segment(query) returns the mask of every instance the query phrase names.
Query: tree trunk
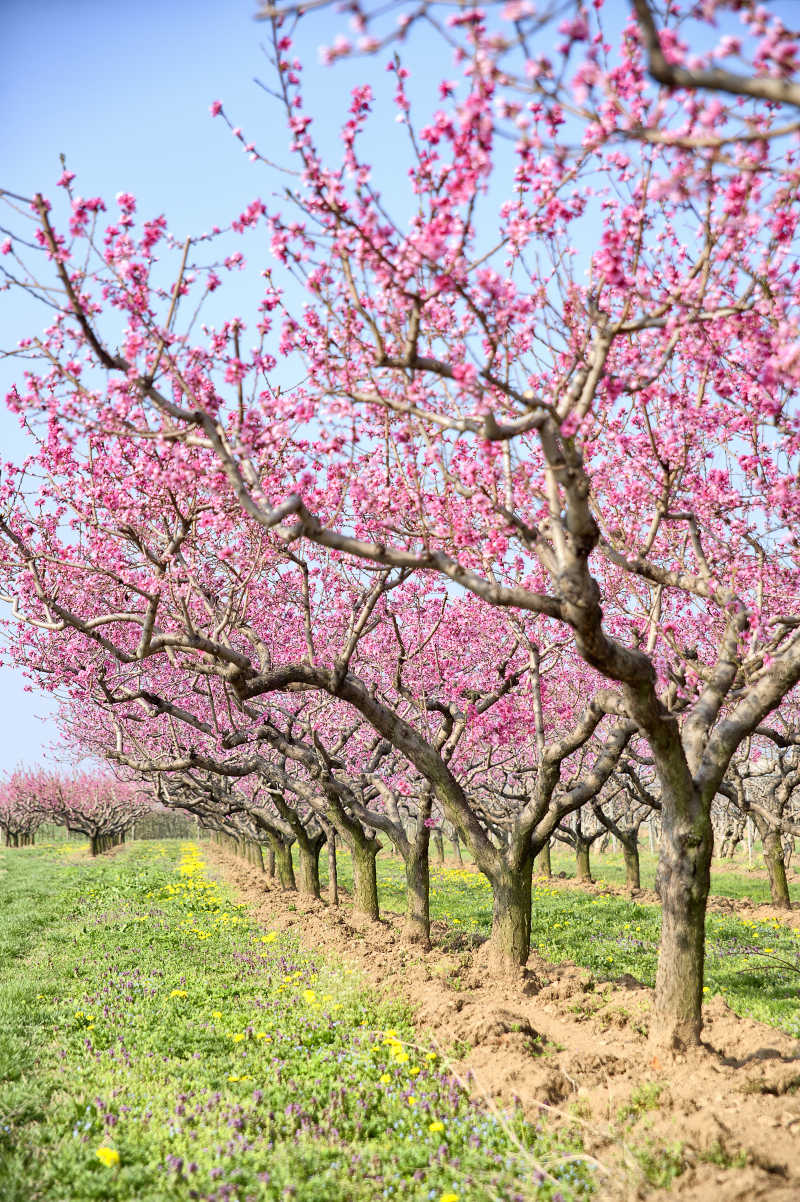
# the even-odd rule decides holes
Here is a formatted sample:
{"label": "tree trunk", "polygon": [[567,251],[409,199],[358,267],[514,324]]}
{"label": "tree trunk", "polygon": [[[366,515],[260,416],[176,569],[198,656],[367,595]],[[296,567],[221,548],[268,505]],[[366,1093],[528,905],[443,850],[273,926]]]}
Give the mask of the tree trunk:
{"label": "tree trunk", "polygon": [[706,906],[710,883],[710,867],[713,844],[713,833],[708,812],[701,812],[698,802],[693,804],[694,814],[683,816],[675,813],[665,796],[662,817],[661,849],[658,876],[659,894],[662,905],[662,924],[654,1003],[650,1032],[651,1043],[666,1049],[679,1050],[699,1043],[702,1020],[702,1002]]}
{"label": "tree trunk", "polygon": [[535,861],[537,874],[549,878],[552,876],[551,858],[551,851],[549,840],[541,849]]}
{"label": "tree trunk", "polygon": [[624,860],[627,889],[636,890],[641,889],[640,874],[640,864],[637,837],[635,833],[628,842],[627,839],[621,842]]}
{"label": "tree trunk", "polygon": [[300,893],[320,899],[319,857],[324,837],[320,834],[313,838],[309,836],[298,837]]}
{"label": "tree trunk", "polygon": [[576,879],[580,881],[592,882],[590,866],[590,845],[579,838],[576,843]]}
{"label": "tree trunk", "polygon": [[460,845],[460,841],[458,833],[454,832],[451,842],[454,856],[458,864],[463,864],[463,858]]}
{"label": "tree trunk", "polygon": [[328,866],[329,883],[328,887],[329,891],[329,901],[332,906],[339,906],[338,875],[337,855],[336,842],[336,834],[335,829],[331,826],[328,831],[327,838]]}
{"label": "tree trunk", "polygon": [[296,891],[296,885],[291,850],[291,844],[277,836],[272,844],[278,875],[281,887],[287,891]]}
{"label": "tree trunk", "polygon": [[765,832],[761,832],[764,860],[768,872],[772,904],[777,908],[789,910],[791,905],[785,866],[783,846],[780,834],[776,830],[767,828]]}
{"label": "tree trunk", "polygon": [[432,836],[436,857],[439,864],[443,864],[445,859],[444,852],[444,843],[441,830],[436,830],[432,832]]}
{"label": "tree trunk", "polygon": [[365,842],[354,841],[352,851],[353,875],[353,892],[354,912],[365,917],[371,921],[379,921],[379,908],[377,886],[376,858],[379,847],[377,840],[371,839]]}
{"label": "tree trunk", "polygon": [[267,873],[270,879],[274,880],[276,873],[276,861],[275,852],[272,846],[269,846],[267,853]]}
{"label": "tree trunk", "polygon": [[531,900],[532,882],[532,859],[528,858],[520,869],[514,872],[508,869],[491,881],[493,896],[493,910],[490,942],[493,961],[499,970],[516,974],[526,964],[530,949]]}
{"label": "tree trunk", "polygon": [[430,891],[429,858],[430,829],[421,824],[405,859],[406,889],[407,893],[404,932],[405,937],[409,942],[422,945],[427,948],[430,944],[430,921],[429,898]]}

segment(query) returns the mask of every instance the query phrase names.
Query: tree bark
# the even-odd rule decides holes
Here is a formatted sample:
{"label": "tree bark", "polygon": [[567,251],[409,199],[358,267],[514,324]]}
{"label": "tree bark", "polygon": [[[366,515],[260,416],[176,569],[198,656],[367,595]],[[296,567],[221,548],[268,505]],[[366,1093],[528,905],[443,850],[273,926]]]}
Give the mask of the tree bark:
{"label": "tree bark", "polygon": [[651,1044],[671,1050],[680,1050],[699,1043],[702,1020],[702,1000],[706,906],[710,883],[710,867],[713,844],[713,833],[708,811],[697,798],[691,800],[682,813],[665,798],[662,813],[661,851],[658,873],[659,893],[662,905],[662,925],[653,1013],[650,1032]]}
{"label": "tree bark", "polygon": [[551,852],[550,843],[548,840],[541,849],[535,861],[537,874],[549,878],[552,876],[551,858]]}
{"label": "tree bark", "polygon": [[490,938],[492,958],[497,968],[502,972],[516,974],[526,965],[530,948],[532,876],[533,861],[529,856],[515,872],[507,868],[491,880],[493,899],[492,925]]}
{"label": "tree bark", "polygon": [[319,872],[319,857],[322,845],[324,841],[324,837],[321,833],[314,837],[308,836],[298,838],[300,893],[320,899],[321,894]]}
{"label": "tree bark", "polygon": [[625,868],[626,886],[629,890],[637,890],[641,889],[640,872],[640,862],[637,835],[634,833],[630,840],[621,841]]}
{"label": "tree bark", "polygon": [[377,886],[376,857],[380,846],[375,839],[354,841],[352,849],[353,877],[353,892],[354,912],[372,921],[379,921],[379,908]]}
{"label": "tree bark", "polygon": [[289,891],[297,891],[290,843],[279,837],[276,837],[271,841],[275,858],[278,876],[282,889]]}
{"label": "tree bark", "polygon": [[791,904],[786,872],[782,840],[779,832],[770,828],[764,823],[765,831],[760,831],[762,843],[764,859],[768,874],[772,904],[777,908],[790,910]]}
{"label": "tree bark", "polygon": [[339,906],[338,875],[338,871],[336,841],[336,830],[331,826],[328,831],[327,838],[329,888],[329,903],[334,906]]}
{"label": "tree bark", "polygon": [[430,829],[420,822],[419,828],[405,858],[406,890],[406,905],[404,935],[409,942],[426,947],[430,947],[430,917],[429,900],[430,890],[429,857]]}
{"label": "tree bark", "polygon": [[576,842],[576,880],[591,882],[592,881],[590,865],[590,845],[578,838]]}

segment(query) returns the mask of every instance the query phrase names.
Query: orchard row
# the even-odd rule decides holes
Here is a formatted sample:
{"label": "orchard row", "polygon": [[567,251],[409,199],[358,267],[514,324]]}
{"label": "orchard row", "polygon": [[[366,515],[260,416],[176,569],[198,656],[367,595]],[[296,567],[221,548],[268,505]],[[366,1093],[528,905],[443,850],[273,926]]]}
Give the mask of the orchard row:
{"label": "orchard row", "polygon": [[[0,577],[14,616],[11,653],[32,678],[64,699],[63,724],[74,744],[209,825],[269,847],[288,885],[290,844],[298,847],[300,888],[317,891],[319,846],[339,839],[353,851],[355,907],[376,917],[375,856],[387,838],[406,863],[409,937],[427,939],[430,831],[457,838],[493,889],[492,948],[501,967],[519,970],[529,955],[532,864],[559,835],[581,849],[602,827],[632,851],[641,816],[658,813],[662,920],[652,1039],[673,1047],[700,1039],[705,914],[715,822],[756,821],[779,896],[783,838],[796,834],[800,612],[797,226],[800,170],[796,42],[769,8],[740,5],[741,32],[718,39],[711,24],[720,4],[672,4],[662,31],[647,0],[634,0],[626,23],[580,3],[558,29],[520,4],[498,13],[459,9],[448,26],[456,79],[416,80],[414,22],[403,55],[389,59],[390,97],[384,102],[367,69],[348,99],[338,142],[319,136],[303,95],[304,64],[281,13],[272,13],[272,91],[287,131],[285,203],[254,201],[232,221],[194,239],[172,235],[163,216],[140,221],[133,196],[84,198],[65,168],[58,201],[5,194],[11,213],[3,279],[12,298],[41,301],[48,325],[13,348],[21,369],[8,401],[34,439],[28,461],[5,466],[0,491]],[[251,314],[235,280],[250,261],[261,274]],[[275,179],[275,165],[232,126],[248,153]],[[390,148],[391,165],[372,159],[376,130]],[[362,47],[385,53],[381,35]]]}

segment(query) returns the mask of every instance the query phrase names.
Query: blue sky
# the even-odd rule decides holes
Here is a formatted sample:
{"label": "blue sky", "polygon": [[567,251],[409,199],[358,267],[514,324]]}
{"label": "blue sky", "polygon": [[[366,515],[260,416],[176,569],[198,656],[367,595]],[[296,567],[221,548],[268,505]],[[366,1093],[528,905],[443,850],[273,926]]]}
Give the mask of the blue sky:
{"label": "blue sky", "polygon": [[[0,186],[27,197],[38,191],[54,197],[63,152],[80,194],[111,199],[121,190],[135,194],[141,216],[167,215],[172,232],[181,237],[227,223],[258,195],[273,209],[283,178],[252,162],[221,120],[209,116],[210,102],[220,98],[231,118],[264,153],[282,159],[288,142],[280,110],[255,80],[269,81],[270,68],[263,48],[270,30],[254,19],[254,0],[1,0],[3,43],[0,77]],[[295,45],[305,65],[304,94],[319,140],[329,145],[346,117],[350,87],[370,76],[387,103],[394,88],[383,68],[386,59],[347,61],[328,69],[319,65],[319,47],[343,28],[346,18],[330,9],[301,25]],[[25,689],[25,680],[10,666],[0,667],[0,705],[4,719],[0,744],[0,774],[21,762],[34,763],[58,736],[49,697]],[[1,294],[2,348],[41,328],[43,311]],[[433,39],[416,44],[413,55],[417,82],[433,86],[443,69],[441,46]],[[385,121],[367,135],[371,154],[391,173],[402,129]],[[0,399],[0,459],[20,459],[27,449],[17,424]],[[4,396],[20,368],[0,357],[0,398]],[[248,278],[242,275],[242,311],[247,312]]]}
{"label": "blue sky", "polygon": [[[261,45],[267,28],[253,20],[253,0],[71,0],[2,0],[3,47],[0,74],[0,186],[27,196],[38,190],[52,194],[60,172],[59,153],[64,152],[82,194],[112,196],[123,189],[134,193],[147,216],[166,211],[174,232],[198,232],[241,211],[255,195],[266,196],[275,184],[247,158],[221,121],[210,118],[208,105],[219,97],[233,117],[265,147],[278,138],[281,151],[287,141],[276,109],[253,79],[269,77]],[[34,762],[57,736],[49,698],[25,692],[23,679],[9,667],[0,668],[0,702],[3,714],[0,773],[21,761]],[[318,109],[338,115],[346,106],[347,81],[342,71],[309,70],[309,101]],[[25,451],[15,420],[0,404],[1,458],[16,458]],[[4,347],[23,334],[26,317],[12,304],[0,303]],[[0,359],[0,391],[4,395],[15,371]],[[324,41],[323,26],[343,20],[332,15],[314,26],[313,41]],[[316,45],[306,44],[307,61],[316,64]]]}

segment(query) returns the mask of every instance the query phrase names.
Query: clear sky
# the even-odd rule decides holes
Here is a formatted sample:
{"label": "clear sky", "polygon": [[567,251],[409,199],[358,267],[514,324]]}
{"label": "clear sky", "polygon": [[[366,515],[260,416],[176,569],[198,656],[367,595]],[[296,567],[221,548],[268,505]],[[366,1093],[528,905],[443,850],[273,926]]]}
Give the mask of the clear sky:
{"label": "clear sky", "polygon": [[[167,213],[173,232],[200,232],[239,213],[257,194],[266,198],[276,183],[250,161],[221,121],[210,118],[209,103],[220,98],[233,119],[265,150],[275,138],[283,152],[287,139],[276,107],[253,80],[270,75],[262,47],[267,27],[253,20],[253,0],[0,0],[2,43],[0,61],[0,186],[21,194],[53,193],[63,151],[82,194],[112,197],[122,189],[136,194],[142,214]],[[24,680],[8,666],[0,668],[0,773],[21,761],[34,763],[56,736],[50,699],[24,690]],[[345,107],[350,70],[312,68],[308,78],[309,106],[337,123]],[[15,421],[0,402],[0,458],[18,458],[25,449]],[[326,39],[325,25],[340,27],[343,17],[332,14],[316,20],[302,57],[315,65],[316,44]],[[25,319],[7,303],[0,297],[4,347],[29,330],[12,328]],[[15,372],[0,359],[0,393],[4,395]]]}

